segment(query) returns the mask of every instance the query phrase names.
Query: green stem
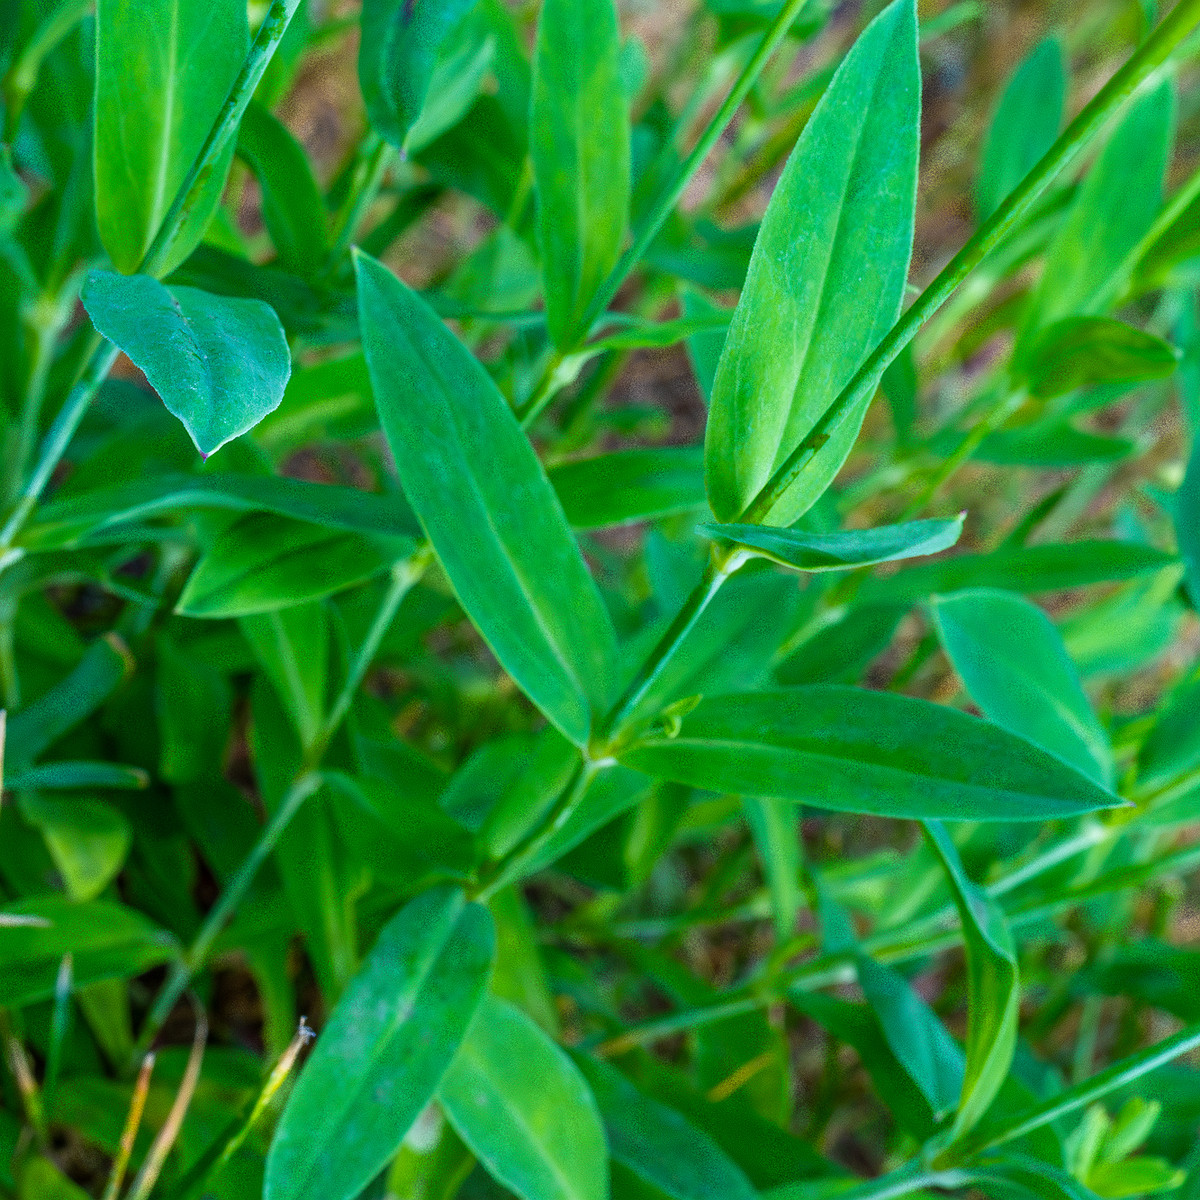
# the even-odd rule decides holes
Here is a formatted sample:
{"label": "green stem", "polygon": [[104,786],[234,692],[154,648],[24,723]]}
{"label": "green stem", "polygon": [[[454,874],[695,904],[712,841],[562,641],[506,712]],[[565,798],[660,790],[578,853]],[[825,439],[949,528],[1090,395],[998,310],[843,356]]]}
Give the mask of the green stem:
{"label": "green stem", "polygon": [[545,819],[502,859],[498,862],[488,878],[483,881],[473,898],[484,903],[502,889],[521,878],[549,840],[562,828],[574,813],[594,776],[604,765],[582,757],[568,782]]}
{"label": "green stem", "polygon": [[332,233],[330,249],[326,262],[326,274],[334,272],[351,244],[364,217],[376,198],[395,153],[394,148],[377,134],[371,132],[363,143],[345,202],[341,208]]}
{"label": "green stem", "polygon": [[230,916],[240,903],[258,871],[301,806],[320,787],[321,777],[317,772],[309,772],[298,777],[261,833],[255,845],[206,917],[203,925],[189,949],[174,965],[145,1022],[135,1050],[134,1063],[140,1061],[194,975],[205,963],[215,941]]}
{"label": "green stem", "polygon": [[788,0],[763,35],[762,40],[718,110],[710,120],[691,151],[654,202],[632,242],[593,297],[581,321],[577,335],[582,338],[605,310],[660,230],[696,173],[720,138],[777,47],[809,0]]}
{"label": "green stem", "polygon": [[622,725],[634,715],[638,706],[661,676],[666,667],[725,582],[746,560],[749,555],[737,550],[718,551],[714,549],[701,579],[624,692],[600,726],[600,738],[615,741],[619,737]]}
{"label": "green stem", "polygon": [[762,523],[808,467],[818,450],[874,394],[880,375],[962,282],[1005,237],[1025,218],[1048,185],[1076,158],[1131,95],[1160,66],[1200,20],[1200,0],[1182,0],[1153,33],[1084,108],[1048,152],[911,305],[816,422],[803,442],[790,454],[739,518],[741,522]]}
{"label": "green stem", "polygon": [[61,0],[57,7],[43,19],[5,76],[2,87],[5,102],[6,112],[2,141],[11,144],[15,139],[26,101],[36,85],[42,64],[47,57],[94,6],[95,0]]}
{"label": "green stem", "polygon": [[1088,1105],[1182,1055],[1200,1047],[1200,1023],[1195,1023],[1150,1047],[1117,1062],[1087,1079],[1034,1106],[999,1129],[976,1135],[944,1151],[935,1165],[952,1166],[1024,1136]]}
{"label": "green stem", "polygon": [[[137,271],[154,276],[160,271],[171,246],[200,197],[216,163],[227,146],[296,9],[301,0],[273,0],[240,71],[201,148],[178,191]],[[10,548],[68,447],[77,427],[116,359],[118,351],[111,343],[98,339],[79,380],[71,390],[42,445],[41,454],[15,508],[0,533],[0,553]]]}
{"label": "green stem", "polygon": [[366,674],[404,598],[421,578],[433,560],[433,551],[426,543],[410,556],[395,565],[391,573],[391,582],[365,638],[351,664],[345,681],[306,757],[309,770],[315,769],[349,709],[357,690]]}

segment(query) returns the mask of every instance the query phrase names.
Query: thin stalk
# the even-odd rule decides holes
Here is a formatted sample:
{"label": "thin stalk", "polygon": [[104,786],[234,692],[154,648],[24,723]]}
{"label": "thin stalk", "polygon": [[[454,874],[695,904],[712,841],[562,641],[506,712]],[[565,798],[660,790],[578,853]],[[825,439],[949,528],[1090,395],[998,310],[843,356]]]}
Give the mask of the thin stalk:
{"label": "thin stalk", "polygon": [[135,1050],[135,1057],[140,1058],[146,1051],[195,974],[203,965],[226,921],[241,901],[260,868],[301,806],[320,787],[321,777],[317,772],[307,772],[294,782],[278,808],[260,834],[254,847],[206,917],[203,925],[188,951],[174,965],[145,1022]]}
{"label": "thin stalk", "polygon": [[1120,1060],[1089,1078],[1068,1088],[1047,1100],[1040,1102],[999,1129],[976,1135],[946,1149],[934,1165],[950,1166],[962,1163],[982,1153],[1013,1141],[1066,1115],[1085,1107],[1115,1090],[1128,1084],[1182,1055],[1200,1047],[1200,1023],[1195,1023],[1152,1046]]}
{"label": "thin stalk", "polygon": [[555,374],[570,350],[582,343],[659,232],[695,174],[722,135],[779,44],[809,0],[788,0],[764,34],[761,41],[719,108],[707,124],[693,148],[661,191],[635,234],[632,242],[593,296],[567,348],[556,351],[548,362],[528,401],[515,411],[526,428],[553,398]]}
{"label": "thin stalk", "polygon": [[4,77],[2,88],[6,111],[2,141],[9,144],[14,143],[26,101],[36,85],[42,64],[47,57],[94,6],[95,0],[60,0],[59,5],[42,20]]}
{"label": "thin stalk", "polygon": [[545,845],[571,818],[583,797],[592,778],[606,764],[582,757],[568,782],[545,819],[497,863],[489,878],[483,881],[473,898],[484,903],[505,887],[522,877]]}
{"label": "thin stalk", "polygon": [[601,725],[601,737],[613,742],[619,736],[622,726],[632,716],[643,699],[661,676],[666,667],[725,582],[750,557],[744,552],[714,550],[702,578]]}
{"label": "thin stalk", "polygon": [[762,40],[721,105],[708,123],[691,151],[651,207],[630,245],[594,295],[580,323],[579,336],[583,336],[601,315],[660,230],[686,189],[692,178],[722,135],[779,44],[809,0],[788,0],[763,35]]}
{"label": "thin stalk", "polygon": [[40,1148],[45,1152],[49,1147],[48,1130],[42,1096],[23,1044],[13,1030],[6,1011],[0,1008],[0,1039],[4,1044],[4,1049],[10,1072],[17,1087],[26,1119]]}
{"label": "thin stalk", "polygon": [[350,666],[346,679],[309,752],[309,769],[315,769],[350,707],[358,688],[366,674],[404,598],[421,578],[433,560],[433,551],[426,543],[409,557],[396,564],[391,571],[391,582],[365,638]]}
{"label": "thin stalk", "polygon": [[102,1200],[116,1200],[131,1156],[147,1098],[150,1080],[156,1057],[153,1053],[147,1053],[142,1060],[126,1119],[119,1141],[117,1154],[112,1164]]}
{"label": "thin stalk", "polygon": [[197,1162],[171,1192],[173,1200],[185,1200],[200,1190],[209,1179],[217,1177],[242,1145],[269,1105],[290,1073],[300,1052],[316,1035],[301,1016],[296,1033],[273,1069],[251,1108],[233,1123],[229,1136],[219,1139]]}
{"label": "thin stalk", "polygon": [[364,217],[378,195],[383,180],[395,154],[394,147],[372,131],[364,142],[349,187],[349,193],[339,213],[331,234],[330,248],[326,261],[326,274],[335,271],[352,242]]}
{"label": "thin stalk", "polygon": [[1051,182],[1077,157],[1125,102],[1164,62],[1200,20],[1200,0],[1182,0],[1153,33],[1087,104],[1045,155],[900,318],[817,421],[804,441],[792,451],[741,516],[741,522],[762,523],[810,464],[818,450],[874,394],[880,375],[927,321],[994,248],[1024,219]]}
{"label": "thin stalk", "polygon": [[[245,110],[301,0],[273,0],[240,71],[201,148],[180,187],[139,267],[137,272],[157,276],[178,233],[187,220],[219,158],[235,133]],[[80,378],[67,397],[43,443],[40,456],[12,514],[0,532],[0,553],[10,548],[52,476],[90,404],[115,362],[118,352],[110,342],[97,338]]]}
{"label": "thin stalk", "polygon": [[169,1153],[177,1138],[198,1082],[208,1034],[208,1022],[202,1005],[193,996],[196,1024],[193,1042],[180,1086],[164,1123],[154,1140],[145,1160],[128,1193],[127,1200],[145,1200],[153,1188]]}

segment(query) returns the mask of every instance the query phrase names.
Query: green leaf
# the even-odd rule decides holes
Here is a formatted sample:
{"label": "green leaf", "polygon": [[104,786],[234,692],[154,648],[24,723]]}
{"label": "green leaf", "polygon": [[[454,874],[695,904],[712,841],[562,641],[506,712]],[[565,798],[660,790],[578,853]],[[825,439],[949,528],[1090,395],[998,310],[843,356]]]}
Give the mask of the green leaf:
{"label": "green leaf", "polygon": [[396,537],[419,535],[419,526],[400,494],[385,495],[282,477],[214,473],[199,475],[161,475],[135,480],[56,500],[42,507],[23,532],[19,543],[29,549],[46,550],[79,545],[90,538],[103,539],[121,526],[191,510],[213,510],[235,512],[269,512],[329,528]]}
{"label": "green leaf", "polygon": [[1154,220],[1161,203],[1163,177],[1170,152],[1175,108],[1171,81],[1166,79],[1131,102],[1082,184],[1048,251],[1044,272],[1026,313],[1023,338],[1063,318],[1102,310],[1113,281]]}
{"label": "green leaf", "polygon": [[363,0],[358,65],[359,81],[371,126],[395,147],[403,149],[410,132],[420,118],[443,46],[475,6],[477,0],[441,0],[437,3],[415,3],[411,0]]}
{"label": "green leaf", "polygon": [[[741,298],[734,313],[714,383],[706,441],[706,478],[712,511],[719,521],[736,521],[775,470],[806,437],[817,420],[899,315],[911,252],[919,143],[920,82],[915,6],[911,0],[896,0],[869,25],[835,73],[788,161],[763,218]],[[791,525],[824,492],[850,451],[864,413],[859,412],[818,452],[810,468],[765,519],[771,525]]]}
{"label": "green leaf", "polygon": [[[242,0],[99,0],[97,15],[95,122],[95,160],[96,216],[102,241],[115,267],[125,275],[136,271],[225,102],[249,48],[247,9]],[[232,143],[218,160],[170,250],[163,274],[184,260],[198,244],[220,200],[234,150]]]}
{"label": "green leaf", "polygon": [[628,109],[619,74],[619,37],[616,11],[612,0],[545,0],[539,17],[534,59],[530,144],[537,204],[537,231],[542,260],[548,326],[553,343],[567,350],[588,331],[579,327],[589,305],[617,260],[626,226],[630,197],[630,129]]}
{"label": "green leaf", "polygon": [[169,782],[179,784],[220,777],[231,732],[233,709],[233,695],[227,679],[211,662],[180,647],[163,634],[157,642],[157,670],[155,680],[155,707],[161,742],[158,776]]}
{"label": "green leaf", "polygon": [[698,787],[741,795],[784,798],[827,809],[905,818],[943,817],[960,820],[1045,820],[1118,805],[1120,801],[1050,755],[999,728],[955,710],[904,696],[830,685],[719,696],[704,700],[684,718],[678,735],[649,734],[618,756],[633,768]]}
{"label": "green leaf", "polygon": [[97,330],[121,349],[148,379],[167,407],[184,425],[198,450],[206,457],[253,426],[280,403],[290,371],[290,354],[283,330],[272,308],[261,301],[216,296],[187,287],[168,287],[146,276],[123,277],[106,271],[91,271],[84,284],[80,297]]}
{"label": "green leaf", "polygon": [[284,125],[262,104],[252,100],[243,117],[238,134],[237,153],[249,166],[260,186],[262,218],[277,252],[279,263],[288,270],[305,277],[313,275],[321,266],[328,247],[326,208],[304,150]]}
{"label": "green leaf", "polygon": [[510,408],[482,367],[417,295],[378,263],[361,254],[356,257],[364,345],[380,415],[405,490],[464,609],[515,682],[568,738],[581,745],[588,739],[594,714],[603,710],[609,694],[616,651],[612,625],[542,467]]}
{"label": "green leaf", "polygon": [[328,624],[324,604],[315,602],[240,618],[239,627],[305,746],[310,745],[322,727],[328,669]]}
{"label": "green leaf", "polygon": [[196,565],[176,605],[176,612],[189,617],[222,618],[272,611],[315,600],[364,582],[411,555],[416,546],[412,539],[339,532],[268,513],[247,514],[222,531]]}
{"label": "green leaf", "polygon": [[690,287],[684,286],[681,290],[681,302],[684,316],[695,320],[706,319],[715,321],[719,318],[721,323],[705,330],[692,333],[687,339],[687,350],[702,397],[706,405],[710,402],[717,369],[727,335],[731,314],[729,310],[712,302],[706,295]]}
{"label": "green leaf", "polygon": [[64,1174],[49,1160],[40,1156],[29,1159],[20,1170],[18,1200],[86,1200],[89,1194]]}
{"label": "green leaf", "polygon": [[1200,438],[1187,466],[1183,480],[1176,494],[1172,513],[1180,556],[1185,564],[1187,588],[1194,606],[1200,608]]}
{"label": "green leaf", "polygon": [[1108,384],[1135,384],[1166,377],[1173,373],[1179,361],[1179,352],[1162,339],[1112,319],[1095,316],[1067,318],[1049,325],[1033,341],[1022,364],[1031,393],[1043,399],[1056,397],[1082,388]]}
{"label": "green leaf", "polygon": [[573,529],[590,530],[644,521],[700,508],[705,504],[702,447],[690,446],[624,450],[562,462],[550,468],[547,474]]}
{"label": "green leaf", "polygon": [[1044,467],[1059,467],[1114,462],[1127,458],[1137,450],[1137,444],[1124,438],[1104,436],[1079,429],[1068,421],[1054,417],[1025,425],[999,430],[984,437],[972,458],[993,464]]}
{"label": "green leaf", "polygon": [[179,956],[179,948],[173,936],[133,909],[106,899],[77,903],[64,896],[53,895],[7,903],[0,911],[0,991],[9,1007],[16,1008],[53,997],[63,954],[72,953],[74,986],[79,989],[99,980],[133,977]]}
{"label": "green leaf", "polygon": [[857,977],[867,1002],[874,1011],[890,1048],[927,1100],[936,1120],[955,1109],[963,1087],[965,1062],[962,1050],[934,1013],[899,972],[878,963],[867,955],[859,954],[856,959]]}
{"label": "green leaf", "polygon": [[674,1200],[753,1200],[758,1195],[743,1173],[713,1140],[672,1109],[642,1093],[614,1067],[589,1055],[578,1053],[573,1057],[590,1087],[602,1118],[612,1159],[628,1168],[641,1180]]}
{"label": "green leaf", "polygon": [[738,524],[705,524],[698,527],[698,532],[715,541],[740,547],[754,556],[766,558],[781,565],[808,572],[842,570],[884,562],[934,554],[953,546],[961,535],[964,515],[951,520],[931,519],[861,530],[850,530],[824,534],[789,528],[784,529]]}
{"label": "green leaf", "polygon": [[975,206],[980,222],[989,218],[1055,141],[1061,125],[1066,91],[1066,67],[1062,42],[1056,37],[1049,37],[1038,44],[1016,69],[1006,87],[990,123],[984,142],[975,190]]}
{"label": "green leaf", "polygon": [[1094,713],[1056,628],[1042,610],[1016,594],[981,588],[933,598],[931,605],[938,637],[970,695],[989,720],[1049,751],[1105,788],[1113,788],[1114,764],[1108,737]]}
{"label": "green leaf", "polygon": [[769,798],[749,797],[743,800],[743,809],[754,840],[769,892],[777,937],[782,940],[794,935],[796,917],[803,903],[801,880],[802,859],[799,826],[799,812],[795,803],[787,800]]}
{"label": "green leaf", "polygon": [[31,792],[20,796],[19,807],[24,819],[40,830],[69,895],[76,900],[94,900],[115,877],[125,862],[132,842],[132,829],[129,822],[121,812],[102,801],[78,797],[46,796]]}
{"label": "green leaf", "polygon": [[454,1128],[495,1179],[523,1200],[608,1200],[608,1150],[601,1121],[588,1085],[568,1056],[550,1040],[530,1018],[500,999],[488,995],[481,1003],[466,1038],[441,1083],[437,1097]]}
{"label": "green leaf", "polygon": [[1200,765],[1200,722],[1195,718],[1200,709],[1200,679],[1194,678],[1179,686],[1169,695],[1156,713],[1154,723],[1140,749],[1137,758],[1139,780],[1144,783],[1162,782]]}
{"label": "green leaf", "polygon": [[127,651],[116,635],[110,634],[92,643],[77,666],[61,681],[32,704],[8,718],[4,746],[4,765],[6,776],[28,766],[58,739],[97,709],[115,690],[131,669],[132,663]]}
{"label": "green leaf", "polygon": [[442,46],[419,118],[408,134],[406,148],[410,154],[418,153],[463,119],[478,96],[486,78],[495,65],[496,39],[490,35],[485,21],[474,19],[481,14],[476,8],[453,31]]}
{"label": "green leaf", "polygon": [[14,791],[31,790],[68,790],[89,789],[140,790],[149,786],[149,775],[140,768],[103,762],[65,760],[41,764],[13,773],[6,773],[3,786]]}
{"label": "green leaf", "polygon": [[1020,999],[1020,987],[1015,947],[1000,908],[979,888],[967,878],[954,843],[939,822],[929,822],[925,831],[947,874],[961,920],[967,956],[968,992],[968,1023],[965,1076],[952,1134],[957,1140],[977,1124],[1008,1076],[1016,1046]]}
{"label": "green leaf", "polygon": [[1144,543],[1109,540],[1084,540],[1065,544],[1041,544],[1030,546],[1005,546],[987,554],[965,554],[905,569],[887,578],[868,580],[859,593],[862,601],[877,604],[919,599],[936,592],[951,592],[973,587],[994,587],[1032,594],[1076,588],[1096,583],[1134,578],[1176,564],[1176,558]]}
{"label": "green leaf", "polygon": [[482,906],[466,902],[459,891],[443,888],[424,893],[393,917],[332,1013],[289,1098],[266,1160],[265,1200],[351,1200],[371,1181],[398,1149],[405,1134],[428,1103],[460,1045],[483,996],[494,951],[494,932],[490,916]]}

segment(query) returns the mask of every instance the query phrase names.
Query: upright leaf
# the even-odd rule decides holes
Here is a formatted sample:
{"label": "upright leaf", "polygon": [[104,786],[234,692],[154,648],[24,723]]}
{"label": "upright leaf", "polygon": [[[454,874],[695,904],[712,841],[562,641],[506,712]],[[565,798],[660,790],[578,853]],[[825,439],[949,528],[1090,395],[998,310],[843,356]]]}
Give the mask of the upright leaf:
{"label": "upright leaf", "polygon": [[626,226],[630,197],[630,122],[619,71],[620,42],[614,0],[545,0],[540,13],[534,57],[530,142],[537,202],[537,229],[542,258],[547,318],[552,341],[566,349],[588,332],[578,326],[593,297],[616,262]]}
{"label": "upright leaf", "polygon": [[570,1058],[528,1017],[504,1001],[489,995],[482,1002],[465,1041],[443,1079],[437,1097],[457,1132],[495,1179],[523,1200],[608,1200],[608,1150],[601,1121],[588,1085]]}
{"label": "upright leaf", "polygon": [[643,1094],[615,1068],[589,1055],[577,1054],[575,1060],[590,1086],[603,1120],[612,1157],[656,1190],[675,1200],[753,1200],[757,1194],[743,1173],[710,1137],[669,1107]]}
{"label": "upright leaf", "polygon": [[406,493],[468,615],[516,683],[567,737],[579,744],[587,740],[594,715],[606,705],[615,656],[615,638],[610,621],[546,475],[511,410],[484,369],[416,294],[373,259],[357,256],[360,317],[365,350],[381,420]]}
{"label": "upright leaf", "polygon": [[976,211],[981,222],[988,218],[1052,145],[1061,126],[1066,90],[1066,68],[1062,43],[1057,37],[1049,37],[1038,44],[1018,67],[1007,85],[990,123],[984,143],[975,191]]}
{"label": "upright leaf", "polygon": [[[115,267],[124,274],[135,272],[220,111],[249,48],[247,9],[242,0],[100,0],[97,6],[97,62],[94,148],[97,222],[103,243]],[[170,251],[163,273],[183,261],[199,242],[219,202],[234,150],[232,142],[214,167]]]}
{"label": "upright leaf", "polygon": [[[780,178],[761,225],[744,288],[729,329],[715,379],[706,439],[706,482],[713,511],[719,521],[735,521],[785,458],[806,438],[815,423],[898,316],[911,253],[919,146],[920,80],[915,6],[912,0],[896,0],[871,23],[843,61],[804,130]],[[849,453],[864,414],[860,411],[821,449],[803,478],[771,511],[766,523],[786,526],[798,518],[826,488]]]}
{"label": "upright leaf", "polygon": [[1025,318],[1026,336],[1061,318],[1100,311],[1106,300],[1108,286],[1152,223],[1161,203],[1163,178],[1171,147],[1175,107],[1171,81],[1167,79],[1132,102],[1088,173],[1056,235],[1048,253],[1044,271]]}
{"label": "upright leaf", "polygon": [[954,1124],[954,1137],[961,1137],[980,1121],[1008,1075],[1016,1045],[1020,998],[1020,989],[1015,947],[1000,909],[966,876],[956,848],[945,829],[937,821],[926,824],[926,834],[942,862],[953,891],[962,926],[967,956],[968,986],[968,1023],[965,1076]]}
{"label": "upright leaf", "polygon": [[167,407],[183,423],[198,450],[206,457],[253,426],[280,404],[292,363],[282,325],[271,306],[259,300],[223,297],[186,287],[168,287],[147,276],[122,277],[109,272],[93,271],[87,278],[80,297],[97,330],[121,349],[146,376]]}
{"label": "upright leaf", "polygon": [[1055,322],[1042,331],[1030,345],[1024,368],[1030,390],[1038,398],[1053,398],[1081,388],[1120,384],[1132,385],[1170,376],[1179,362],[1179,352],[1160,338],[1106,317],[1074,317]]}
{"label": "upright leaf", "polygon": [[307,276],[321,267],[327,247],[327,214],[321,194],[304,151],[288,129],[263,105],[253,101],[246,109],[238,134],[237,153],[250,167],[259,183],[262,194],[262,217],[276,250],[280,264],[290,271]]}
{"label": "upright leaf", "polygon": [[457,890],[439,888],[420,895],[391,920],[333,1012],[288,1101],[266,1161],[265,1200],[349,1200],[358,1195],[398,1149],[406,1133],[428,1103],[460,1045],[482,998],[494,951],[494,930],[487,909],[465,900]]}
{"label": "upright leaf", "polygon": [[1016,594],[979,588],[935,598],[931,604],[940,641],[973,700],[990,720],[1061,758],[1104,787],[1112,788],[1114,772],[1112,751],[1106,734],[1094,713],[1056,628],[1042,610]]}
{"label": "upright leaf", "polygon": [[403,148],[410,132],[422,114],[441,48],[474,7],[478,0],[443,0],[415,3],[411,0],[363,0],[358,65],[359,81],[370,122],[374,130],[397,148]]}
{"label": "upright leaf", "polygon": [[1115,806],[1121,802],[1050,755],[999,728],[952,709],[900,695],[830,685],[716,696],[704,700],[683,719],[679,731],[650,732],[619,755],[622,761],[636,769],[698,787],[740,795],[786,798],[828,809],[896,817],[972,820],[1041,820]]}
{"label": "upright leaf", "polygon": [[785,799],[750,797],[743,799],[743,808],[766,880],[777,936],[784,940],[794,934],[796,917],[802,904],[801,873],[801,846],[799,832],[799,812],[796,803]]}

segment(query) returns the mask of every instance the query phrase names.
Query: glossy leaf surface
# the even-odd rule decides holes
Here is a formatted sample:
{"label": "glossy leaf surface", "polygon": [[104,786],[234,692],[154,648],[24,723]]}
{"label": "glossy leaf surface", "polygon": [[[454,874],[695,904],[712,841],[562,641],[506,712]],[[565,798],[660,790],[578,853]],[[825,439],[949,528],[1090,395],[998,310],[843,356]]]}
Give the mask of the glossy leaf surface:
{"label": "glossy leaf surface", "polygon": [[1118,800],[1043,751],[986,722],[934,704],[896,695],[835,686],[815,686],[788,690],[725,695],[704,700],[684,718],[678,735],[649,736],[622,753],[621,760],[636,769],[697,786],[742,795],[786,798],[823,808],[898,817],[970,820],[1042,820],[1114,806]]}
{"label": "glossy leaf surface", "polygon": [[[745,285],[731,322],[715,380],[706,435],[706,481],[712,510],[719,521],[736,521],[773,472],[799,443],[898,316],[911,250],[917,172],[920,89],[915,6],[908,0],[896,0],[870,24],[841,64],[790,156],[761,224]],[[848,453],[863,417],[859,412],[821,450],[809,471],[767,518],[771,525],[790,525],[822,494]]]}
{"label": "glossy leaf surface", "polygon": [[280,403],[290,371],[290,354],[280,322],[269,305],[257,300],[225,298],[185,287],[169,288],[145,276],[124,277],[100,271],[89,274],[82,293],[82,301],[98,331],[115,344],[141,369],[168,409],[182,421],[198,450],[206,457],[253,426]]}
{"label": "glossy leaf surface", "polygon": [[494,951],[494,933],[490,914],[451,889],[437,889],[419,896],[390,921],[335,1009],[289,1098],[267,1160],[265,1194],[269,1200],[320,1196],[340,1200],[356,1196],[398,1149],[405,1134],[428,1103],[459,1046],[480,1003]]}
{"label": "glossy leaf surface", "polygon": [[586,741],[594,712],[604,704],[616,651],[611,624],[546,475],[511,411],[484,370],[425,303],[377,262],[358,256],[359,300],[365,347],[381,419],[406,492],[462,604],[513,679],[571,741]]}
{"label": "glossy leaf surface", "polygon": [[604,1131],[589,1087],[572,1061],[531,1019],[503,1000],[486,996],[460,1050],[441,1083],[437,1098],[459,1135],[498,1181],[523,1200],[605,1200],[608,1195],[607,1148]]}

